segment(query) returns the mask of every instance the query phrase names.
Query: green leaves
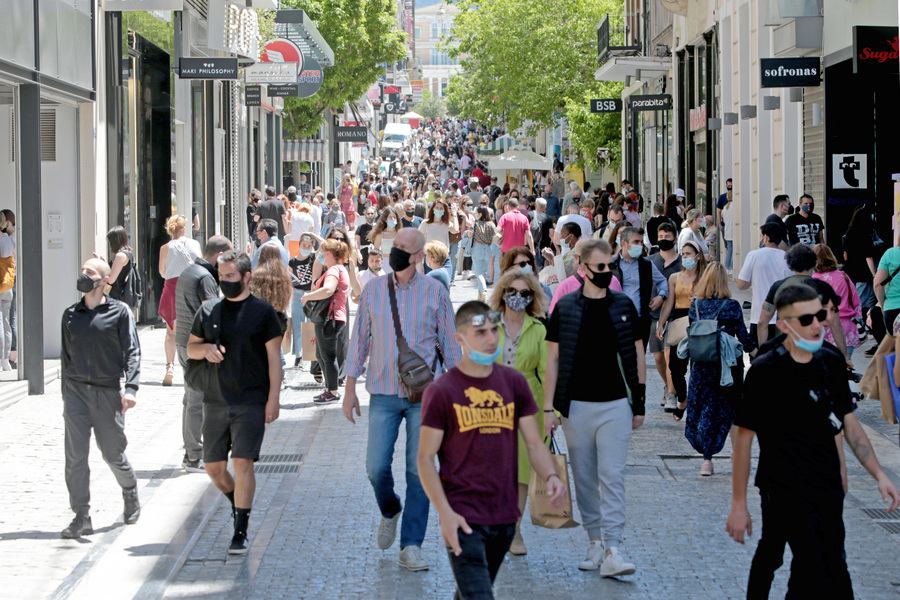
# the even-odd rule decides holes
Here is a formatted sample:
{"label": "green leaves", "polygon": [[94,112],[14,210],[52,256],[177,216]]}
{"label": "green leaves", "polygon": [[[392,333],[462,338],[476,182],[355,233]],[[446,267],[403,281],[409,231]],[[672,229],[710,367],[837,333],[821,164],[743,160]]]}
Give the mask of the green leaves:
{"label": "green leaves", "polygon": [[593,163],[597,147],[609,147],[617,161],[619,154],[621,117],[615,114],[591,114],[588,107],[590,98],[621,96],[622,84],[594,81],[593,74],[597,68],[596,27],[608,12],[612,21],[622,20],[623,2],[611,0],[528,0],[458,0],[457,5],[461,11],[455,18],[453,30],[445,45],[451,56],[459,57],[462,71],[448,86],[448,104],[459,108],[460,114],[493,124],[504,122],[511,131],[528,124],[529,133],[555,124],[554,112],[565,114],[569,127],[569,135],[579,155],[579,162]]}

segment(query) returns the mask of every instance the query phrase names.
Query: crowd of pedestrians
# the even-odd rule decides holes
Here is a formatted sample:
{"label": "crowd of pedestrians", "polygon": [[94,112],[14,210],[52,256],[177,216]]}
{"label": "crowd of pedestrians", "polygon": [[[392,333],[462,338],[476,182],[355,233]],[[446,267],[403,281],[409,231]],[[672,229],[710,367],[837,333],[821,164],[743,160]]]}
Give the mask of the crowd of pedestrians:
{"label": "crowd of pedestrians", "polygon": [[[888,250],[876,265],[869,215],[854,215],[845,245],[845,270],[822,238],[824,226],[807,194],[794,215],[787,196],[775,197],[772,214],[760,228],[760,247],[747,254],[736,276],[733,269],[734,205],[730,179],[712,217],[693,207],[681,189],[650,205],[627,180],[596,187],[564,179],[561,164],[521,181],[488,175],[477,149],[503,132],[464,120],[427,121],[394,155],[349,163],[334,195],[309,186],[304,179],[278,196],[273,187],[251,192],[246,216],[251,235],[246,253],[218,235],[201,246],[185,236],[185,217],[173,216],[165,224],[172,239],[160,250],[159,274],[166,280],[158,309],[167,326],[165,385],[172,385],[175,355],[184,371],[184,469],[207,474],[232,505],[232,554],[247,553],[255,470],[267,425],[277,419],[285,368],[308,368],[323,390],[311,399],[318,405],[337,404],[351,424],[362,414],[356,386],[362,379],[369,394],[366,469],[381,519],[374,540],[383,551],[392,547],[400,528],[398,565],[414,572],[430,569],[421,550],[433,502],[460,598],[488,598],[505,554],[528,554],[520,523],[536,481],[553,506],[565,504],[568,492],[547,450],[554,437],[564,434],[588,550],[577,568],[611,577],[631,575],[639,568],[626,557],[626,464],[631,436],[645,421],[648,352],[665,389],[659,404],[684,426],[684,436],[703,459],[700,476],[714,476],[713,459],[732,437],[735,492],[726,530],[739,542],[751,528],[746,496],[751,440],[758,435],[764,531],[751,572],[749,597],[765,597],[788,542],[794,554],[790,589],[853,597],[843,551],[843,439],[878,483],[879,492],[897,508],[900,494],[882,470],[854,413],[847,379],[869,319],[874,334],[896,331],[900,322],[900,287],[889,284],[900,269],[900,249]],[[91,533],[86,455],[91,428],[123,491],[127,524],[140,514],[133,471],[125,456],[124,413],[136,404],[140,355],[128,293],[137,271],[123,229],[110,230],[110,263],[95,258],[84,264],[77,286],[85,297],[63,315],[63,391],[66,421],[66,480],[75,517],[62,536],[74,538]],[[395,491],[393,456],[401,425],[405,428],[405,498]],[[738,289],[752,289],[749,329],[728,285],[733,277]],[[449,294],[454,285],[478,295],[454,313]],[[105,347],[103,361],[86,362],[78,349],[94,345]],[[119,394],[118,377],[126,376],[125,394]],[[745,352],[755,359],[745,376]]]}

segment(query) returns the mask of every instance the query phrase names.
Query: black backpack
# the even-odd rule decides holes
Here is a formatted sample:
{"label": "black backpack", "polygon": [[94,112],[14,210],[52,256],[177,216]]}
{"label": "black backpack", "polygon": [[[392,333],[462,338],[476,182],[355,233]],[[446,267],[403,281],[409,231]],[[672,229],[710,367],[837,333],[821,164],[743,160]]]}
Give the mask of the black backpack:
{"label": "black backpack", "polygon": [[142,280],[132,253],[126,251],[129,261],[130,269],[123,286],[122,296],[121,301],[125,303],[134,310],[138,310],[143,296]]}

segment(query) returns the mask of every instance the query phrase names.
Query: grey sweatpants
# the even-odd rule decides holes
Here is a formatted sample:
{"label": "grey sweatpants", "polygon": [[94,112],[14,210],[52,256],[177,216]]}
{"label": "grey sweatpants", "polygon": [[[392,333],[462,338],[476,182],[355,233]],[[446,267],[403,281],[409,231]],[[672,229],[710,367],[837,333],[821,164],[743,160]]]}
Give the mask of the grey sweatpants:
{"label": "grey sweatpants", "polygon": [[574,481],[578,506],[581,513],[585,529],[592,540],[601,536],[607,548],[621,545],[626,521],[624,473],[628,448],[632,431],[632,412],[627,398],[606,402],[592,402],[572,401],[569,410],[569,417],[562,420]]}
{"label": "grey sweatpants", "polygon": [[[184,448],[189,460],[198,460],[203,458],[201,436],[202,438],[202,407],[204,395],[203,391],[192,388],[185,379],[184,386],[182,428]],[[177,354],[182,369],[186,371],[188,362],[187,349],[183,346],[176,346]]]}
{"label": "grey sweatpants", "polygon": [[88,514],[90,506],[90,472],[88,461],[92,427],[95,438],[104,460],[110,467],[119,485],[124,489],[134,488],[137,484],[133,469],[124,453],[127,443],[124,431],[124,417],[121,413],[121,394],[119,390],[69,381],[63,384],[65,439],[65,477],[70,499],[70,508],[78,514]]}

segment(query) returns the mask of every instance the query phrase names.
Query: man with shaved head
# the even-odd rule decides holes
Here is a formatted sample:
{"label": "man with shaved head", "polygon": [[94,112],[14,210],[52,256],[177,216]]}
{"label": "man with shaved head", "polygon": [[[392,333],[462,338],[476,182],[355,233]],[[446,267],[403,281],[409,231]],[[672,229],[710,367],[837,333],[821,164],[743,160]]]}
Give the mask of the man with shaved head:
{"label": "man with shaved head", "polygon": [[[73,539],[94,533],[90,517],[90,473],[88,464],[89,446],[92,429],[102,455],[123,490],[125,524],[134,524],[140,515],[135,473],[124,453],[127,443],[124,431],[124,413],[135,405],[140,375],[140,346],[131,310],[126,304],[110,298],[103,290],[110,280],[110,267],[104,260],[90,259],[84,265],[77,279],[77,289],[85,296],[63,312],[61,368],[65,434],[65,477],[72,509],[76,516],[69,526],[60,533],[63,538]],[[120,389],[120,379],[125,375],[124,394]]]}
{"label": "man with shaved head", "polygon": [[[461,357],[455,338],[454,316],[448,290],[436,280],[417,272],[416,265],[424,260],[425,236],[414,228],[404,228],[395,237],[389,260],[393,273],[370,280],[362,292],[346,365],[346,387],[342,406],[345,417],[355,424],[353,413],[360,416],[360,406],[355,387],[367,359],[366,388],[370,395],[368,422],[367,470],[382,518],[377,533],[377,545],[385,551],[393,544],[402,511],[399,565],[413,571],[428,570],[428,564],[420,553],[428,518],[429,502],[420,482],[417,467],[421,411],[418,401],[411,402],[400,383],[397,336],[401,333],[410,349],[416,353],[433,369],[438,364],[437,345],[441,347],[443,363],[449,368],[456,365]],[[406,486],[405,509],[394,489],[392,466],[393,450],[401,422],[406,419]],[[397,324],[403,331],[396,331],[392,305],[397,314]]]}

